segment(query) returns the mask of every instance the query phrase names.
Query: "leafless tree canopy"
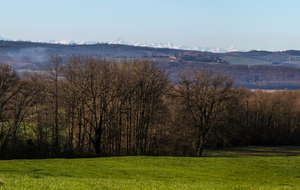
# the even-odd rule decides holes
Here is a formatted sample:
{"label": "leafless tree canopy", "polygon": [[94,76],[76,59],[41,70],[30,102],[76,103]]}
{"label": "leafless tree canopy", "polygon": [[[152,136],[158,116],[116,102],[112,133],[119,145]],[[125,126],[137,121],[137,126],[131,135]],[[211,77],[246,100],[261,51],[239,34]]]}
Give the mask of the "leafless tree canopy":
{"label": "leafless tree canopy", "polygon": [[208,141],[213,129],[218,123],[223,118],[220,118],[221,114],[226,110],[226,104],[233,100],[234,98],[233,80],[227,77],[220,74],[215,73],[211,71],[210,72],[202,70],[202,71],[187,72],[179,74],[179,81],[177,92],[179,97],[178,101],[179,100],[184,107],[185,108],[181,111],[185,113],[190,125],[196,128],[196,155],[201,156],[204,146]]}
{"label": "leafless tree canopy", "polygon": [[219,73],[204,70],[183,72],[179,76],[176,84],[171,83],[165,71],[152,62],[136,60],[95,59],[91,57],[74,56],[64,62],[58,54],[50,57],[49,63],[42,72],[18,75],[9,65],[0,64],[0,159],[21,158],[78,157],[132,155],[162,155],[203,156],[203,148],[254,145],[299,145],[300,124],[299,91],[279,91],[273,92],[253,91],[243,88],[236,88],[232,79]]}

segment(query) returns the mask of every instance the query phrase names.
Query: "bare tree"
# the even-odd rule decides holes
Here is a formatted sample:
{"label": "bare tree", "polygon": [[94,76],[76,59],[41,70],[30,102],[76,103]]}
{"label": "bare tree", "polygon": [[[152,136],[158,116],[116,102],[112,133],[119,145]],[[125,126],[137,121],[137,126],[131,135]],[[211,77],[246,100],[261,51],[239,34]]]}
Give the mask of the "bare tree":
{"label": "bare tree", "polygon": [[54,56],[50,56],[50,58],[48,66],[46,69],[46,76],[47,76],[49,80],[49,84],[47,90],[50,96],[53,100],[53,106],[52,104],[53,110],[53,120],[54,118],[53,124],[52,139],[52,143],[54,154],[58,155],[60,151],[59,132],[59,127],[60,129],[59,122],[59,116],[60,118],[59,111],[59,98],[60,94],[59,83],[60,75],[63,62],[63,61],[60,55],[52,55]]}
{"label": "bare tree", "polygon": [[2,63],[1,65],[0,63],[0,157],[2,157],[6,156],[5,150],[8,148],[7,145],[10,138],[14,130],[8,125],[10,117],[9,113],[10,111],[10,106],[11,100],[15,97],[18,92],[19,87],[20,83],[20,79],[16,71],[14,71],[12,67],[11,67],[6,64]]}
{"label": "bare tree", "polygon": [[135,154],[140,155],[144,155],[148,153],[150,145],[152,144],[151,140],[153,135],[154,127],[159,126],[158,119],[161,115],[161,111],[164,110],[163,105],[163,98],[165,94],[167,89],[168,79],[166,73],[155,64],[147,61],[136,61],[131,62],[132,76],[132,80],[130,84],[133,89],[131,97],[131,104],[130,104],[132,124],[133,130],[132,129],[133,135],[132,143]]}
{"label": "bare tree", "polygon": [[234,98],[233,89],[233,80],[226,76],[210,71],[198,71],[181,73],[178,77],[178,85],[176,91],[177,91],[182,104],[184,107],[184,111],[188,112],[187,118],[189,125],[197,129],[196,136],[195,147],[197,156],[202,156],[204,146],[205,146],[209,139],[213,129],[218,123],[220,119],[220,115],[226,108],[225,103],[233,99]]}

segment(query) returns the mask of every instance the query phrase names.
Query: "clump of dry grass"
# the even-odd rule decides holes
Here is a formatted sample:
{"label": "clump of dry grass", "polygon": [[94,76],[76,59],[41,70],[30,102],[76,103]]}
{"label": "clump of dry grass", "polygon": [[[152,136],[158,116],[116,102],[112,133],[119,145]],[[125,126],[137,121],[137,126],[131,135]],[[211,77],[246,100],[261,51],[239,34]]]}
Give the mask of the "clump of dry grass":
{"label": "clump of dry grass", "polygon": [[5,184],[5,183],[1,178],[0,180],[0,186],[4,186]]}

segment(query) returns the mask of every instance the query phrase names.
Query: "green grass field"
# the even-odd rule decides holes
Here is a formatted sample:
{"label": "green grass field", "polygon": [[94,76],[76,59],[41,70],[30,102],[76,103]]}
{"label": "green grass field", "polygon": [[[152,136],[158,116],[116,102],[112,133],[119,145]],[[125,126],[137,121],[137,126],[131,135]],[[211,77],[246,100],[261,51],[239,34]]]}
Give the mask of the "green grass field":
{"label": "green grass field", "polygon": [[221,189],[234,189],[238,190],[243,189],[300,189],[300,147],[247,147],[245,148],[237,148],[206,151],[204,158],[186,157],[114,157],[79,159],[55,159],[33,160],[4,160],[0,161],[0,189],[95,189]]}

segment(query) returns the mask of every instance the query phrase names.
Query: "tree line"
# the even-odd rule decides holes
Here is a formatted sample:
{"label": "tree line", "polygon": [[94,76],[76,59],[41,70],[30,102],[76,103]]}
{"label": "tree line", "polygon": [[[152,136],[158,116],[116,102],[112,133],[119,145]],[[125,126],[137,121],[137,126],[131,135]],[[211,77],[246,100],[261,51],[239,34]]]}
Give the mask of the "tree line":
{"label": "tree line", "polygon": [[300,134],[300,91],[278,91],[270,93],[261,91],[252,91],[246,88],[235,87],[232,79],[217,72],[204,70],[186,71],[179,74],[175,83],[170,81],[167,73],[153,62],[137,60],[96,59],[91,57],[75,56],[65,61],[59,56],[51,56],[49,63],[41,72],[18,73],[5,63],[0,65],[0,159],[24,158],[83,157],[102,156],[147,155],[203,156],[203,148],[255,145],[300,145],[298,138]]}

